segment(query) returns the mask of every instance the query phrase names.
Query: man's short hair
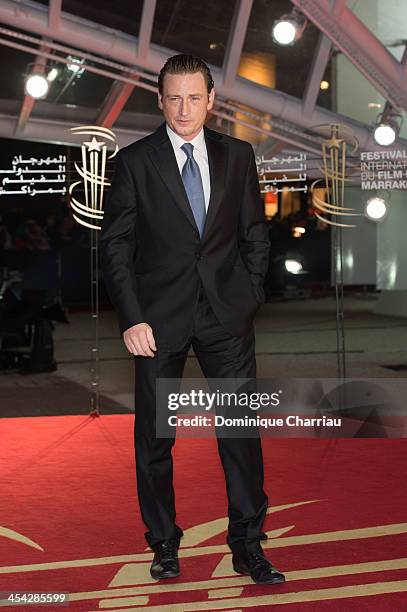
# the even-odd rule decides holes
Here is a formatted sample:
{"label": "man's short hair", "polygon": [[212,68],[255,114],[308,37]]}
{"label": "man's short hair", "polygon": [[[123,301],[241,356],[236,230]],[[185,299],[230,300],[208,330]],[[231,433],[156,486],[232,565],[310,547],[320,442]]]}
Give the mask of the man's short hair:
{"label": "man's short hair", "polygon": [[192,55],[182,54],[178,54],[171,57],[166,61],[159,74],[158,81],[158,88],[161,95],[163,92],[163,85],[165,74],[184,74],[188,73],[193,74],[199,72],[201,72],[205,80],[207,88],[209,94],[212,90],[214,86],[214,82],[209,68],[205,62],[201,59]]}

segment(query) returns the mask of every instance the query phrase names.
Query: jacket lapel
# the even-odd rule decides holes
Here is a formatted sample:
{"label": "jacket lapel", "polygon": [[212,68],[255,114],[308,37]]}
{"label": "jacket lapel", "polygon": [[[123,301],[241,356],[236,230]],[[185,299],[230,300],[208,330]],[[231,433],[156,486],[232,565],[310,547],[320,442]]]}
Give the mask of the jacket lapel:
{"label": "jacket lapel", "polygon": [[228,152],[228,148],[226,144],[223,140],[221,134],[204,126],[204,131],[208,157],[210,180],[210,198],[205,226],[204,233],[205,237],[208,233],[214,221],[224,193],[225,187],[225,182],[227,170]]}
{"label": "jacket lapel", "polygon": [[[197,229],[195,221],[181,177],[171,142],[166,131],[166,126],[164,122],[154,134],[153,145],[149,152],[152,161],[181,211],[186,215],[193,227]],[[209,129],[204,126],[204,133],[207,150],[210,178],[210,198],[203,237],[206,236],[215,218],[224,193],[227,164],[228,146],[223,142],[221,134]]]}
{"label": "jacket lapel", "polygon": [[197,228],[195,221],[181,177],[172,145],[166,131],[166,125],[164,122],[155,133],[156,141],[150,152],[151,159],[178,206],[187,217],[196,230]]}

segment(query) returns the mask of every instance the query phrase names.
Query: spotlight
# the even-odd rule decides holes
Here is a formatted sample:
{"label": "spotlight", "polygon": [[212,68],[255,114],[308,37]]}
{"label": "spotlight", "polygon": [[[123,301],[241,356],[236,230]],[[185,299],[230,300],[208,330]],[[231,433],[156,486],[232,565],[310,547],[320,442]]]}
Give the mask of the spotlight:
{"label": "spotlight", "polygon": [[33,73],[27,77],[25,85],[25,93],[36,99],[45,97],[48,92],[49,88],[49,84],[45,75],[37,73]]}
{"label": "spotlight", "polygon": [[299,261],[292,259],[286,259],[284,263],[285,267],[287,271],[288,272],[292,274],[299,274],[301,273],[303,269],[302,265]]}
{"label": "spotlight", "polygon": [[80,71],[80,67],[79,64],[73,63],[68,65],[67,66],[68,70],[74,73],[76,73]]}
{"label": "spotlight", "polygon": [[388,146],[394,143],[400,131],[401,124],[400,122],[401,116],[392,109],[390,109],[378,115],[374,129],[373,137],[376,143],[382,146]]}
{"label": "spotlight", "polygon": [[388,209],[386,201],[382,198],[375,196],[366,201],[365,212],[366,217],[373,221],[382,221],[385,217]]}
{"label": "spotlight", "polygon": [[330,84],[329,83],[328,81],[324,80],[322,80],[320,84],[320,89],[324,91],[329,89]]}
{"label": "spotlight", "polygon": [[58,69],[54,67],[48,72],[47,79],[49,82],[53,82],[56,78],[58,75]]}
{"label": "spotlight", "polygon": [[374,139],[379,145],[386,146],[393,144],[396,138],[396,131],[393,126],[384,123],[376,126],[374,133]]}
{"label": "spotlight", "polygon": [[282,45],[292,45],[301,37],[307,23],[305,17],[295,9],[291,13],[283,16],[275,21],[273,25],[272,36],[275,43]]}
{"label": "spotlight", "polygon": [[297,227],[293,227],[292,231],[293,233],[293,237],[298,238],[302,236],[306,231],[305,227],[299,226],[295,226]]}
{"label": "spotlight", "polygon": [[83,65],[85,61],[84,59],[79,59],[72,56],[68,55],[67,59],[71,61],[71,63],[67,65],[67,69],[75,74],[75,75],[80,76],[84,71]]}

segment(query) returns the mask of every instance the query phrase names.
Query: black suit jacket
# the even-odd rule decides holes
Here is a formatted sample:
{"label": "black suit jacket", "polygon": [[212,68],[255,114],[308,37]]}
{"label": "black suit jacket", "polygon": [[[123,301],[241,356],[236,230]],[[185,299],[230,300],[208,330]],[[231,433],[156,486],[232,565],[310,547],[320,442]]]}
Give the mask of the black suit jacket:
{"label": "black suit jacket", "polygon": [[244,335],[250,329],[255,312],[264,299],[263,284],[269,261],[269,241],[260,194],[253,149],[249,143],[227,136],[204,127],[209,165],[211,192],[204,233],[200,236],[185,191],[172,146],[163,123],[156,132],[122,149],[117,155],[115,173],[107,200],[100,239],[102,268],[106,287],[117,313],[121,332],[140,322],[147,322],[152,326],[158,348],[174,350],[184,343],[191,329],[201,280],[215,315],[226,330],[234,336]]}

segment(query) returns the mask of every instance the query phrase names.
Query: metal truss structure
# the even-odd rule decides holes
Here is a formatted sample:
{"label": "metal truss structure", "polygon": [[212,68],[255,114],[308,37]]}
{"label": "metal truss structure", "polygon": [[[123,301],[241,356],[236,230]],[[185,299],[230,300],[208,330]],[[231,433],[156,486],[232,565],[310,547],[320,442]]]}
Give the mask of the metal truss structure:
{"label": "metal truss structure", "polygon": [[[28,95],[18,104],[0,99],[0,136],[30,140],[73,144],[69,129],[76,125],[90,122],[114,129],[121,147],[151,132],[157,125],[158,116],[132,113],[126,118],[126,128],[115,125],[134,89],[138,87],[156,91],[156,75],[167,58],[176,52],[150,43],[157,0],[144,0],[139,30],[134,37],[61,11],[62,0],[49,0],[49,7],[29,0],[0,0],[0,43],[32,54],[35,65],[40,68],[50,59],[67,63],[67,53],[90,60],[83,68],[112,79],[111,89],[100,109],[69,109],[42,101],[37,103]],[[268,138],[258,147],[261,152],[275,152],[287,147],[313,152],[319,151],[324,130],[315,126],[338,123],[352,131],[362,149],[376,149],[370,126],[316,105],[320,84],[333,45],[340,50],[386,99],[394,108],[407,110],[407,52],[399,63],[375,36],[346,5],[346,0],[292,0],[292,4],[302,11],[320,30],[320,39],[311,67],[303,99],[299,99],[279,91],[256,84],[236,75],[254,0],[236,0],[235,11],[221,69],[211,65],[217,96],[217,105],[212,113],[222,121],[239,123],[265,134]],[[252,113],[241,109],[241,105],[255,109]],[[407,142],[399,140],[397,145],[404,148]],[[244,113],[250,115],[250,123],[245,122]]]}

